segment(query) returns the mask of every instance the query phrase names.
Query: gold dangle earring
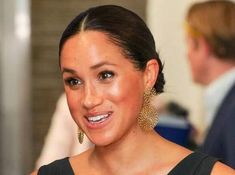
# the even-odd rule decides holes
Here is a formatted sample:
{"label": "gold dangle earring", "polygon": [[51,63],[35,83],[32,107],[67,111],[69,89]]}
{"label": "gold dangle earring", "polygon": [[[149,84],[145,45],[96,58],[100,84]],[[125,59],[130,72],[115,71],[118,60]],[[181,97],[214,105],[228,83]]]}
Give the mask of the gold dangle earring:
{"label": "gold dangle earring", "polygon": [[84,139],[84,133],[79,127],[78,130],[78,139],[80,144],[82,144]]}
{"label": "gold dangle earring", "polygon": [[153,129],[156,125],[158,120],[157,113],[157,112],[156,108],[152,105],[151,100],[153,97],[157,95],[157,94],[154,88],[150,89],[152,90],[146,90],[148,91],[144,92],[143,98],[143,102],[142,109],[139,115],[138,120],[139,126],[145,131],[149,131]]}

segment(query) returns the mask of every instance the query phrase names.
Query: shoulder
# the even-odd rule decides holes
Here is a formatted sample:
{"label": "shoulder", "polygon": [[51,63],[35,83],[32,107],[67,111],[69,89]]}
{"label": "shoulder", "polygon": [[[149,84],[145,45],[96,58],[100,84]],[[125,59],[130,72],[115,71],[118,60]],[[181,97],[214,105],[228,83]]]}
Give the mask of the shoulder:
{"label": "shoulder", "polygon": [[[193,152],[187,156],[176,165],[172,170],[169,175],[182,174],[200,174],[207,175],[211,174],[213,168],[217,161],[217,159],[206,154],[199,152]],[[216,175],[215,173],[214,175]]]}
{"label": "shoulder", "polygon": [[229,116],[234,116],[232,115],[231,114],[231,113],[235,113],[234,109],[235,103],[234,99],[235,97],[235,81],[234,83],[230,89],[226,94],[221,103],[221,105],[219,109],[222,111],[223,111],[223,115],[228,114],[230,114]]}
{"label": "shoulder", "polygon": [[228,166],[220,162],[217,162],[214,166],[212,170],[212,171],[211,175],[235,175],[235,170],[234,170]]}

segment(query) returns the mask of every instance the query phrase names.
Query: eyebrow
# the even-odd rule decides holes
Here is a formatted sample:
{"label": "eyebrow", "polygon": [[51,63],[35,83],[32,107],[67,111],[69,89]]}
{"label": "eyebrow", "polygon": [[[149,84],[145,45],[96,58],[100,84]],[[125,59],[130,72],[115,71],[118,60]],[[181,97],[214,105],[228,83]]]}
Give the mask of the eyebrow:
{"label": "eyebrow", "polygon": [[96,69],[105,65],[117,66],[115,65],[117,64],[110,63],[106,61],[102,61],[104,62],[101,62],[95,65],[91,66],[91,69]]}
{"label": "eyebrow", "polygon": [[[117,64],[110,63],[106,61],[102,61],[104,62],[101,62],[90,67],[92,69],[96,69],[105,65],[117,66],[115,65]],[[69,73],[75,74],[77,72],[75,70],[67,68],[63,68],[62,73],[62,74],[66,72]]]}
{"label": "eyebrow", "polygon": [[75,74],[77,72],[75,70],[67,68],[63,68],[62,73],[62,74],[66,72],[68,73]]}

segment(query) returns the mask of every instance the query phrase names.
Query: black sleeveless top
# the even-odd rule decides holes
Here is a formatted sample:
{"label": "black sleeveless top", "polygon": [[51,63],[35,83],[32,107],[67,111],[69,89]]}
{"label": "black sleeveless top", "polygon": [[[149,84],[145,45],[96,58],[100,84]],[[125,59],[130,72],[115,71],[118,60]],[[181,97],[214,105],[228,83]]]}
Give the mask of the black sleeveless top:
{"label": "black sleeveless top", "polygon": [[[194,152],[186,157],[175,166],[168,174],[169,175],[210,175],[213,167],[217,160],[217,159],[214,158],[205,154],[198,152]],[[68,157],[63,159],[55,161],[47,165],[41,167],[38,172],[38,175],[74,175],[74,173],[70,164],[69,159]]]}

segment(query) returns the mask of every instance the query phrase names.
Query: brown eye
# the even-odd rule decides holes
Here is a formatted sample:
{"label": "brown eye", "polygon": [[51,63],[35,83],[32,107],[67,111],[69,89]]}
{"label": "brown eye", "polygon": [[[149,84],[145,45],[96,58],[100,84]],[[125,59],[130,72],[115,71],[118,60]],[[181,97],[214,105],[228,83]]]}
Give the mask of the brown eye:
{"label": "brown eye", "polygon": [[112,71],[104,71],[99,74],[99,78],[100,80],[104,80],[108,79],[113,78],[114,74]]}
{"label": "brown eye", "polygon": [[81,85],[82,83],[83,82],[79,79],[73,78],[69,78],[65,80],[66,85],[70,86],[71,88],[75,88]]}

